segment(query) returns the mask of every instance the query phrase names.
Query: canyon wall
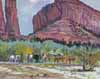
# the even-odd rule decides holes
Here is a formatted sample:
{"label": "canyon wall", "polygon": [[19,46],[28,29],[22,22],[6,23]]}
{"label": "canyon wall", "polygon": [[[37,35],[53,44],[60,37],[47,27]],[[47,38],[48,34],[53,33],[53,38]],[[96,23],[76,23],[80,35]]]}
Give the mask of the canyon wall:
{"label": "canyon wall", "polygon": [[20,34],[19,23],[18,22],[17,11],[16,4],[16,0],[5,0],[5,8],[6,22],[6,32],[8,33],[8,37],[12,37],[11,36],[14,38],[19,38]]}
{"label": "canyon wall", "polygon": [[2,0],[0,0],[0,39],[5,39],[6,38],[5,27],[5,22],[4,17],[2,4]]}
{"label": "canyon wall", "polygon": [[51,4],[50,4],[45,7],[34,16],[33,20],[34,30],[35,32],[49,25],[50,24],[51,24],[56,21],[66,17],[67,18],[74,21],[75,22],[81,25],[82,26],[83,26],[88,30],[92,32],[97,35],[99,35],[100,33],[100,12],[94,9],[83,3],[78,0],[55,0],[55,2]]}
{"label": "canyon wall", "polygon": [[33,29],[35,33],[35,36],[38,38],[43,40],[43,39],[47,40],[45,39],[51,39],[64,42],[69,43],[73,43],[73,42],[77,43],[81,42],[79,43],[86,43],[90,44],[88,43],[100,44],[99,42],[100,40],[99,35],[100,37],[100,12],[94,9],[89,6],[78,0],[55,0],[55,2],[46,6],[39,11],[33,18]]}

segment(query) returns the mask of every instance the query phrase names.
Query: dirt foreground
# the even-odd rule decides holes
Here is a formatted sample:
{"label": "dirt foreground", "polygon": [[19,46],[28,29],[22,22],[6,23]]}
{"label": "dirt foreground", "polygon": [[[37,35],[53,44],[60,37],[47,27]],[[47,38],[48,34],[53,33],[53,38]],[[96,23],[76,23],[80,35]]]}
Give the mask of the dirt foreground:
{"label": "dirt foreground", "polygon": [[14,65],[4,64],[6,65],[2,64],[1,66],[0,64],[0,79],[67,79],[65,78],[61,75],[56,73],[52,73],[48,71],[44,70],[41,70],[33,67],[29,65]]}

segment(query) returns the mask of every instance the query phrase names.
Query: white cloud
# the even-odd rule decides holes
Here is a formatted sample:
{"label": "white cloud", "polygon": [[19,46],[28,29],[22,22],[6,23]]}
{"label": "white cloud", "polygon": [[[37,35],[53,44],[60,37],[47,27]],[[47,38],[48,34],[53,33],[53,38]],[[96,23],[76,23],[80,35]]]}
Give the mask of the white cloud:
{"label": "white cloud", "polygon": [[30,0],[31,3],[37,3],[41,0]]}

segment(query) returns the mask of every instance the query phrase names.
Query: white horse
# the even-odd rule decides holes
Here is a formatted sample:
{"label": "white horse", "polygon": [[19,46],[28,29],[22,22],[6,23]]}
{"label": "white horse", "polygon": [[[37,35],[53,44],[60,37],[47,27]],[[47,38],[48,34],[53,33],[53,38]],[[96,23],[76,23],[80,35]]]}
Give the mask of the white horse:
{"label": "white horse", "polygon": [[15,56],[14,55],[10,55],[9,60],[11,62],[15,62]]}
{"label": "white horse", "polygon": [[29,55],[28,62],[32,62],[33,60],[33,55]]}

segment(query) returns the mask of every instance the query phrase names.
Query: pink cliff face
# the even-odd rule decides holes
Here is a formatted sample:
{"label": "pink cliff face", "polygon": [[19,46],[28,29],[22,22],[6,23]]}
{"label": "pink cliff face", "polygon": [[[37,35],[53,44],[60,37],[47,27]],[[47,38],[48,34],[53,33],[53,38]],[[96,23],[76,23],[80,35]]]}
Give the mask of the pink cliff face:
{"label": "pink cliff face", "polygon": [[15,37],[13,38],[18,38],[20,36],[20,32],[18,20],[17,14],[16,1],[17,0],[6,0],[5,2],[5,6],[6,20],[6,30],[8,34],[8,36],[12,36],[11,35]]}
{"label": "pink cliff face", "polygon": [[2,4],[2,0],[0,0],[0,37],[1,39],[5,39],[6,37],[5,28],[5,24],[3,11]]}
{"label": "pink cliff face", "polygon": [[43,40],[47,39],[51,39],[61,41],[63,41],[67,43],[71,42],[72,43],[80,43],[78,42],[83,43],[97,43],[100,38],[97,36],[100,36],[100,12],[90,7],[83,3],[78,0],[55,0],[55,2],[53,3],[48,5],[38,12],[33,18],[33,23],[34,27],[33,25],[34,32],[36,32],[36,37],[41,39]]}
{"label": "pink cliff face", "polygon": [[34,27],[34,31],[37,31],[42,28],[47,26],[49,24],[60,18],[61,18],[61,13],[59,9],[59,7],[58,7],[54,4],[50,4],[52,5],[49,5],[42,10],[35,16],[34,15],[33,21]]}

